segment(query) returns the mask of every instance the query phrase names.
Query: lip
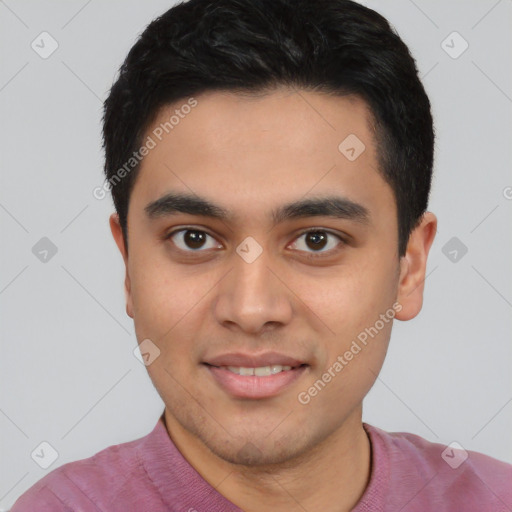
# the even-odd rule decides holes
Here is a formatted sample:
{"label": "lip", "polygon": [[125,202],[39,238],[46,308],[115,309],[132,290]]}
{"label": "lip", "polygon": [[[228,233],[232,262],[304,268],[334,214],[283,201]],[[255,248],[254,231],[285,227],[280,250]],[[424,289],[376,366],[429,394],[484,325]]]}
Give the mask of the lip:
{"label": "lip", "polygon": [[305,362],[278,352],[265,352],[260,354],[230,353],[222,354],[208,359],[203,362],[214,367],[231,366],[252,368],[255,367],[260,367],[276,365],[298,367],[306,363]]}
{"label": "lip", "polygon": [[[255,376],[244,376],[236,374],[230,371],[224,366],[213,366],[207,363],[202,364],[221,388],[230,395],[236,398],[253,399],[260,399],[269,398],[278,395],[300,378],[309,367],[305,364],[293,367],[289,370],[282,371],[276,374],[261,377]],[[244,366],[237,364],[229,366]],[[250,365],[249,367],[254,367],[254,365]]]}

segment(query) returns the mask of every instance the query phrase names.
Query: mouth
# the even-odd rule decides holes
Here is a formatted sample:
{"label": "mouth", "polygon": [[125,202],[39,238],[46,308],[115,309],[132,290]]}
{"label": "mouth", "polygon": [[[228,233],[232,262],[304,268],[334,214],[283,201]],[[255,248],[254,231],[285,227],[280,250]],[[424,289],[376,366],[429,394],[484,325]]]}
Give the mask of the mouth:
{"label": "mouth", "polygon": [[[270,355],[259,357],[252,357],[237,355],[224,356],[211,361],[202,363],[215,382],[223,391],[236,398],[255,399],[260,399],[272,397],[281,393],[299,379],[308,369],[309,365],[293,359],[278,355]],[[261,360],[265,358],[269,360],[268,364],[261,364]],[[250,363],[246,360],[253,361],[257,359],[260,361]],[[281,358],[279,363],[274,361]],[[245,360],[242,366],[241,361]],[[274,360],[271,364],[270,360]]]}

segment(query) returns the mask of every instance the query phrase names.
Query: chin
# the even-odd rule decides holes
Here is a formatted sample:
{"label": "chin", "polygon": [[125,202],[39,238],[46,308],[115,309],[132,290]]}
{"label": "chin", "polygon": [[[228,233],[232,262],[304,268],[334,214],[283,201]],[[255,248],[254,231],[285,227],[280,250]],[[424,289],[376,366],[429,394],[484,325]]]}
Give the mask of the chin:
{"label": "chin", "polygon": [[[332,422],[324,421],[317,424],[309,414],[305,417],[294,414],[275,416],[262,411],[259,418],[253,414],[230,414],[224,410],[224,415],[217,411],[208,412],[202,407],[190,406],[181,397],[168,401],[167,409],[177,423],[217,457],[229,463],[242,466],[262,468],[269,465],[269,471],[272,466],[294,465],[319,443],[326,439],[332,432]],[[221,422],[215,418],[225,418]]]}
{"label": "chin", "polygon": [[237,465],[262,468],[268,466],[269,471],[272,466],[294,465],[298,459],[315,444],[314,439],[309,439],[305,432],[300,432],[298,427],[291,432],[277,432],[267,428],[255,429],[234,435],[227,434],[222,428],[213,433],[210,429],[207,433],[199,431],[194,433],[207,448],[218,457],[229,463]]}
{"label": "chin", "polygon": [[235,465],[258,467],[273,466],[277,465],[281,466],[297,457],[297,447],[281,447],[281,450],[276,451],[272,443],[266,443],[266,445],[258,447],[251,441],[243,441],[230,444],[229,446],[205,443],[214,454],[225,461]]}

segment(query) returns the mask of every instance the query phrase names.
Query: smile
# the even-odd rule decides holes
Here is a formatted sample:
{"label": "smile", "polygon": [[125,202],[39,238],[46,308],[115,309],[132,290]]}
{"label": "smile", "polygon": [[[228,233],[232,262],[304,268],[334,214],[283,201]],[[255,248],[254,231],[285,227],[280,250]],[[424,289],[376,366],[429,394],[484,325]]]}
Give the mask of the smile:
{"label": "smile", "polygon": [[227,366],[228,370],[233,373],[244,376],[251,376],[264,377],[276,374],[285,371],[291,370],[292,366],[275,365],[270,366],[252,367],[245,367]]}
{"label": "smile", "polygon": [[307,364],[301,364],[297,366],[273,364],[272,365],[248,367],[249,366],[215,366],[205,363],[204,366],[213,380],[214,385],[233,398],[242,399],[261,399],[273,397],[281,394],[294,383],[306,372],[309,367]]}

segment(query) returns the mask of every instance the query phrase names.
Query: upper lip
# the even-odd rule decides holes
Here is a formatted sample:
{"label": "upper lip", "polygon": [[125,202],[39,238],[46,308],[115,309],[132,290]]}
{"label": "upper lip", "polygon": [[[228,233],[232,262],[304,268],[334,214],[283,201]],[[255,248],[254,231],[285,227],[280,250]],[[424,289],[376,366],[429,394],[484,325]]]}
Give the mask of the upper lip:
{"label": "upper lip", "polygon": [[290,356],[276,352],[265,352],[257,354],[239,353],[226,353],[208,359],[203,362],[213,366],[228,366],[252,368],[276,365],[296,367],[306,363],[302,361]]}

